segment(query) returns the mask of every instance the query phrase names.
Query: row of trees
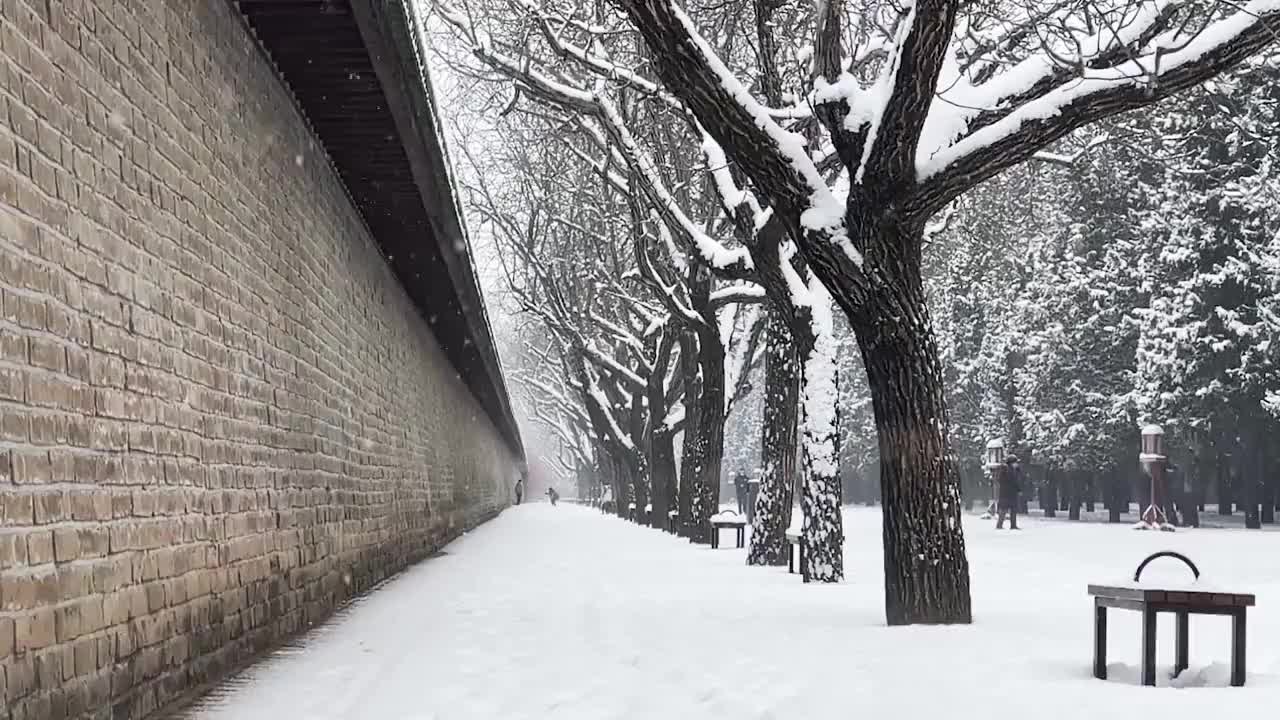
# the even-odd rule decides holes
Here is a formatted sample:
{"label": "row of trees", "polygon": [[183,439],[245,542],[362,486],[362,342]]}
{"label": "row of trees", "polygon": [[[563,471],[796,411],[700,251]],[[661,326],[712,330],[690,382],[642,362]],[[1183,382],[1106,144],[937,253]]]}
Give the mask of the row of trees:
{"label": "row of trees", "polygon": [[749,560],[761,564],[784,563],[790,487],[799,476],[807,577],[822,582],[842,579],[839,444],[853,436],[848,419],[838,434],[839,389],[857,371],[866,382],[864,416],[874,428],[883,511],[886,612],[890,624],[970,621],[968,563],[960,521],[961,483],[944,388],[959,357],[950,344],[965,319],[943,318],[939,335],[925,282],[930,266],[956,267],[966,250],[950,230],[967,191],[1026,161],[1058,162],[1092,144],[1081,128],[1191,88],[1257,53],[1272,41],[1280,0],[1233,3],[1105,0],[1045,3],[1010,0],[827,0],[817,4],[748,0],[679,6],[670,0],[616,0],[587,7],[560,0],[440,0],[433,17],[452,42],[438,44],[462,77],[464,96],[498,118],[498,141],[472,151],[474,208],[502,248],[513,298],[532,319],[523,384],[533,390],[537,417],[558,434],[573,466],[590,465],[639,508],[675,506],[684,533],[703,540],[719,484],[726,415],[747,390],[752,367],[763,364],[762,481]]}
{"label": "row of trees", "polygon": [[1227,514],[1239,502],[1251,527],[1274,516],[1280,425],[1266,397],[1280,388],[1280,191],[1276,176],[1280,71],[1273,59],[1257,59],[1213,83],[1153,111],[1137,112],[1095,128],[1094,151],[1072,167],[1030,166],[1008,174],[960,202],[932,283],[959,454],[970,461],[961,467],[971,485],[982,475],[977,463],[986,440],[999,436],[1035,465],[1049,505],[1060,489],[1077,503],[1097,497],[1127,508],[1128,486],[1137,476],[1138,427],[1152,421],[1164,427],[1171,456],[1199,504],[1211,496]]}

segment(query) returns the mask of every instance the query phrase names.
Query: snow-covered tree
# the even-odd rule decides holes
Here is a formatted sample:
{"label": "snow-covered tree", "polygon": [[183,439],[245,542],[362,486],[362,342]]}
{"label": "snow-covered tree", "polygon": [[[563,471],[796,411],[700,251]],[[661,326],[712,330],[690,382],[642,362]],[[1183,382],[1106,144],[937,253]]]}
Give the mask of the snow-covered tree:
{"label": "snow-covered tree", "polygon": [[[506,7],[485,6],[485,19],[446,3],[442,13],[486,67],[514,80],[520,91],[587,121],[615,140],[619,163],[646,180],[645,194],[662,222],[716,267],[741,262],[692,223],[676,196],[662,192],[643,139],[629,128],[623,100],[630,98],[677,116],[707,152],[710,181],[744,233],[741,237],[777,312],[800,311],[791,329],[810,332],[815,341],[796,343],[805,350],[805,449],[814,459],[806,477],[807,496],[821,518],[806,517],[806,537],[821,550],[810,554],[810,569],[830,580],[839,529],[834,477],[834,394],[811,391],[831,384],[828,294],[846,315],[857,337],[871,392],[879,439],[884,510],[886,610],[890,623],[969,621],[968,567],[959,520],[959,481],[950,447],[942,368],[924,291],[921,260],[924,226],[931,216],[970,189],[1091,122],[1174,95],[1232,66],[1272,42],[1280,0],[1211,4],[1196,2],[1068,2],[1046,8],[1004,1],[824,2],[809,14],[762,0],[752,3],[756,39],[739,37],[737,17],[715,8],[682,8],[670,0],[614,0],[626,23],[606,11],[584,16],[557,0],[523,0]],[[781,45],[777,28],[783,25],[813,42],[805,47]],[[804,263],[755,261],[794,245]]]}

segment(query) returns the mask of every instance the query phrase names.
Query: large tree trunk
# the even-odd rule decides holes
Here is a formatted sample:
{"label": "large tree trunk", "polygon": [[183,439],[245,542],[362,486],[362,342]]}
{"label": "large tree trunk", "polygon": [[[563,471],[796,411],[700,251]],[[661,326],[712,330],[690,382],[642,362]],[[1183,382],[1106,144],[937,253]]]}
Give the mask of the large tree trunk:
{"label": "large tree trunk", "polygon": [[1218,512],[1220,516],[1229,516],[1233,514],[1233,496],[1231,484],[1231,474],[1227,456],[1219,450],[1217,454],[1215,495],[1218,506]]}
{"label": "large tree trunk", "polygon": [[694,481],[692,491],[691,516],[692,525],[691,538],[696,543],[710,543],[710,518],[718,511],[723,443],[725,390],[724,383],[724,349],[714,329],[699,332],[698,363],[701,373],[701,392],[697,410],[698,418],[696,423]]}
{"label": "large tree trunk", "polygon": [[1053,467],[1046,468],[1044,491],[1041,506],[1045,518],[1052,518],[1056,517],[1057,508],[1059,500],[1058,495],[1061,473],[1060,469]]}
{"label": "large tree trunk", "polygon": [[1260,510],[1259,524],[1273,524],[1275,520],[1274,486],[1272,482],[1270,470],[1274,461],[1269,443],[1269,436],[1274,430],[1265,418],[1260,418],[1253,421],[1254,426],[1257,461],[1257,470],[1256,485]]}
{"label": "large tree trunk", "polygon": [[667,529],[669,520],[669,512],[675,507],[677,488],[673,430],[666,425],[669,408],[666,395],[666,380],[676,338],[674,334],[666,332],[659,341],[653,370],[649,374],[646,390],[649,411],[648,444],[652,511],[649,516],[650,526]]}
{"label": "large tree trunk", "polygon": [[1240,495],[1240,501],[1244,514],[1246,529],[1261,529],[1260,513],[1262,481],[1265,470],[1262,449],[1263,437],[1256,429],[1257,425],[1246,419],[1242,424],[1246,426],[1243,433],[1244,441],[1237,446],[1236,455],[1239,459],[1239,478],[1242,488]]}
{"label": "large tree trunk", "polygon": [[701,385],[699,380],[697,340],[692,331],[681,335],[681,371],[683,375],[685,416],[683,430],[678,499],[679,505],[678,525],[681,536],[692,538],[695,528],[693,509],[694,489],[697,483],[699,442],[698,423],[701,416],[699,409],[701,402]]}
{"label": "large tree trunk", "polygon": [[[842,485],[839,477],[837,350],[829,300],[824,292],[810,291],[815,300],[812,312],[813,339],[805,338],[801,350],[803,359],[802,422],[802,447],[804,491],[801,504],[804,517],[801,545],[805,559],[802,568],[804,582],[839,582],[844,578],[843,555]],[[959,515],[959,479],[955,469],[955,513]],[[799,334],[793,327],[793,335]]]}
{"label": "large tree trunk", "polygon": [[650,486],[650,475],[645,427],[646,403],[645,393],[636,390],[631,396],[630,434],[632,446],[626,453],[633,487],[633,501],[636,507],[633,517],[637,523],[647,523],[646,507],[650,504],[651,493]]}
{"label": "large tree trunk", "polygon": [[781,313],[771,311],[768,318],[765,366],[765,392],[762,429],[762,473],[759,492],[755,504],[748,564],[777,566],[789,564],[790,547],[784,535],[791,518],[793,484],[795,480],[797,431],[800,381],[799,364],[790,332]]}
{"label": "large tree trunk", "polygon": [[921,276],[919,230],[909,233],[900,228],[880,228],[863,218],[850,218],[849,229],[857,230],[868,268],[877,275],[877,285],[861,305],[853,295],[839,299],[856,333],[872,397],[880,454],[887,621],[892,625],[919,623],[970,623],[972,616],[968,565],[961,522],[959,476],[949,444],[948,416],[935,337],[926,305]]}
{"label": "large tree trunk", "polygon": [[677,491],[675,458],[673,433],[664,427],[653,431],[651,442],[650,461],[651,465],[652,511],[650,515],[650,524],[654,527],[666,528],[669,513],[675,506]]}

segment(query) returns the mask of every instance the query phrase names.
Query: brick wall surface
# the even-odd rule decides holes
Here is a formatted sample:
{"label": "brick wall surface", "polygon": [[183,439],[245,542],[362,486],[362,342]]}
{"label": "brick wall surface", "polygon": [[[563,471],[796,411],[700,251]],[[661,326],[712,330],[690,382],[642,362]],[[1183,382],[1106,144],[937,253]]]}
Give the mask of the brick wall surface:
{"label": "brick wall surface", "polygon": [[0,0],[0,697],[0,720],[94,717],[136,719],[326,614],[342,602],[505,506],[511,455],[452,369],[389,270],[285,90],[225,0]]}

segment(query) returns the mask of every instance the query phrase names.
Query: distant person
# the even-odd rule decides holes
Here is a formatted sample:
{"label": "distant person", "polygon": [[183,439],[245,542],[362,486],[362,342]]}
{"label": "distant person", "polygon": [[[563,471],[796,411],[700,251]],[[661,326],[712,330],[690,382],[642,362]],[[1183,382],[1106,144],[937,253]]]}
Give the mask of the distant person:
{"label": "distant person", "polygon": [[517,505],[521,504],[524,492],[524,481],[521,477],[517,482],[514,489],[515,503]]}
{"label": "distant person", "polygon": [[740,470],[735,476],[733,481],[739,514],[745,514],[747,508],[749,493],[749,479],[747,475]]}
{"label": "distant person", "polygon": [[1023,482],[1023,472],[1017,457],[1012,454],[1006,457],[1005,464],[997,473],[998,495],[998,516],[996,529],[1003,529],[1006,513],[1010,518],[1010,529],[1018,530],[1017,521],[1018,501]]}
{"label": "distant person", "polygon": [[1183,477],[1178,466],[1170,461],[1165,469],[1165,512],[1167,521],[1174,526],[1179,526],[1183,524],[1179,509],[1183,506],[1184,491],[1183,482]]}
{"label": "distant person", "polygon": [[553,506],[558,502],[559,496],[558,492],[554,488],[550,487],[547,490],[547,494],[550,501]]}

